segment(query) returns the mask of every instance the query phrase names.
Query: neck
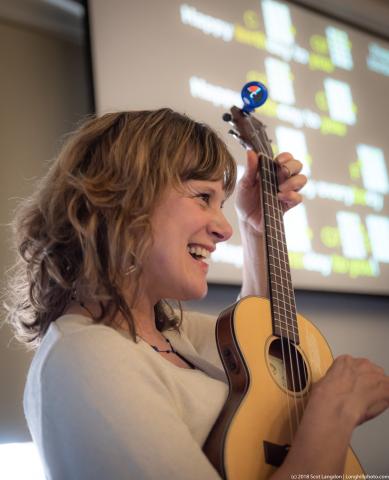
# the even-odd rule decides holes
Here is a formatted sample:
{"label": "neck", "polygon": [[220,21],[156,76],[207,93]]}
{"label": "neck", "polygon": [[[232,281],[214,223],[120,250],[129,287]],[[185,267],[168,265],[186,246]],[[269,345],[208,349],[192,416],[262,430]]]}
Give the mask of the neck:
{"label": "neck", "polygon": [[[136,333],[148,341],[164,338],[157,328],[154,310],[154,303],[146,295],[140,295],[135,307],[131,309],[135,325]],[[67,313],[77,313],[90,316],[92,318],[98,318],[101,314],[101,309],[98,302],[81,302],[73,301],[66,310]],[[123,317],[121,313],[117,312],[116,317],[115,315],[113,326],[119,329],[127,331],[129,330],[127,322]]]}

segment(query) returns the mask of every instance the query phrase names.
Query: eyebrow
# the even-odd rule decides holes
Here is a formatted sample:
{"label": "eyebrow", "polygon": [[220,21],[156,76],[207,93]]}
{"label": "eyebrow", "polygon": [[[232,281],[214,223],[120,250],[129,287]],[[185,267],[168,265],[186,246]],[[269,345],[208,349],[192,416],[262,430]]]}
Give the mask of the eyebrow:
{"label": "eyebrow", "polygon": [[[206,190],[214,196],[215,196],[219,195],[219,191],[217,190],[213,187],[211,185],[205,184],[205,182],[209,182],[208,180],[198,179],[193,179],[188,181],[188,183],[193,182],[194,182],[195,188],[197,190]],[[225,191],[223,188],[222,192],[224,193],[222,203],[223,204],[227,201],[228,197],[225,193]],[[201,185],[197,184],[201,182]]]}
{"label": "eyebrow", "polygon": [[[208,190],[215,196],[219,195],[218,194],[218,192],[212,187],[208,186],[204,186],[203,188]],[[227,198],[224,194],[224,197],[221,203],[222,203],[222,205],[224,204],[227,199]]]}

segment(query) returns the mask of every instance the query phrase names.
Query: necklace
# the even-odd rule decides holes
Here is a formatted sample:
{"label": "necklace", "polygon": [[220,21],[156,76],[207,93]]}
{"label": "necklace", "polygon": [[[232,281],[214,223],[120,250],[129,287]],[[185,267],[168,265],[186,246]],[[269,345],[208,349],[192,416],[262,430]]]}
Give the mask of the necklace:
{"label": "necklace", "polygon": [[176,355],[188,365],[189,365],[190,369],[196,369],[195,365],[184,357],[177,351],[174,348],[169,340],[165,337],[164,337],[166,341],[169,345],[170,346],[170,350],[162,350],[160,349],[156,346],[151,344],[141,336],[138,334],[137,336],[139,337],[144,341],[157,352],[160,353],[168,353],[168,354],[172,353]]}
{"label": "necklace", "polygon": [[88,312],[92,319],[94,319],[94,316],[90,309],[87,307],[86,306],[82,301],[80,301],[78,302],[81,307]]}
{"label": "necklace", "polygon": [[165,339],[168,344],[169,344],[170,348],[169,350],[162,350],[160,349],[156,346],[151,344],[141,336],[139,334],[138,336],[152,347],[156,352],[161,353],[172,353],[177,354],[177,353],[173,347],[170,342],[166,337]]}
{"label": "necklace", "polygon": [[[168,350],[162,350],[160,349],[156,346],[151,344],[141,336],[139,334],[138,337],[139,337],[151,346],[156,352],[161,353],[173,353],[179,356],[181,356],[176,351],[171,344],[171,342],[165,337],[164,336],[165,341],[169,344],[170,349]],[[79,301],[79,305],[89,313],[92,318],[93,318],[93,314],[92,313],[86,306],[82,301]]]}

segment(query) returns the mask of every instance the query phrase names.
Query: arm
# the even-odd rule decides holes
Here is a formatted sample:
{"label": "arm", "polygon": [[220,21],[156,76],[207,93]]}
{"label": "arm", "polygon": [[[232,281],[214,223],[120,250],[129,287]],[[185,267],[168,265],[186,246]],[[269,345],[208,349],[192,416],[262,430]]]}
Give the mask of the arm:
{"label": "arm", "polygon": [[[268,297],[268,287],[264,238],[264,225],[260,203],[260,182],[258,176],[258,155],[250,150],[247,155],[247,165],[245,173],[237,187],[236,208],[243,248],[243,278],[241,296],[254,295]],[[283,203],[285,211],[301,202],[302,196],[296,192],[306,184],[306,176],[299,174],[303,165],[288,153],[282,153],[276,159],[279,165],[279,190],[278,197]]]}

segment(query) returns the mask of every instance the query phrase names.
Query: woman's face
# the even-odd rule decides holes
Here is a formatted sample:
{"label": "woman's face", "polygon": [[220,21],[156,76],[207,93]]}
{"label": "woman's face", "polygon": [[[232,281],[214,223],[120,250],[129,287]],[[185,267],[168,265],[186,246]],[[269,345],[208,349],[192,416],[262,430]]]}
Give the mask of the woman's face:
{"label": "woman's face", "polygon": [[207,285],[206,278],[208,269],[207,258],[219,242],[228,240],[232,234],[232,228],[225,218],[222,209],[225,198],[222,181],[191,180],[184,183],[184,189],[178,190],[171,188],[166,191],[161,202],[157,207],[151,219],[154,241],[150,252],[143,266],[142,282],[149,297],[155,302],[162,298],[182,300],[197,299],[204,297],[207,292]]}

